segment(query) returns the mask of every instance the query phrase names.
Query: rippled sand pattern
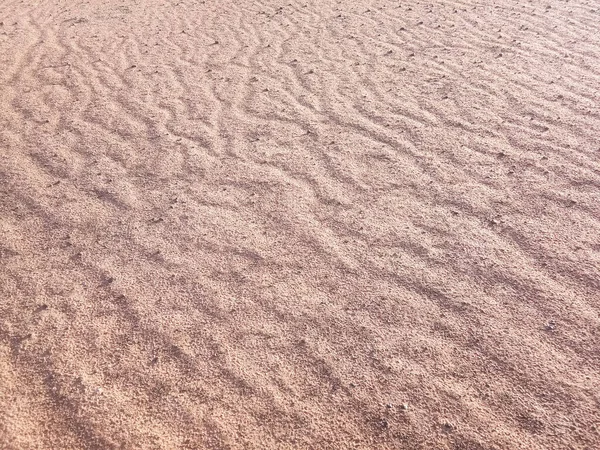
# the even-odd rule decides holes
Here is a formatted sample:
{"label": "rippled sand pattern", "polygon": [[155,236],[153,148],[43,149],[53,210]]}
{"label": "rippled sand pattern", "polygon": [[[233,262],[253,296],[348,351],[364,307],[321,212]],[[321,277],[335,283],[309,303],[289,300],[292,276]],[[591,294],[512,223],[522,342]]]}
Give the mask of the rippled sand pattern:
{"label": "rippled sand pattern", "polygon": [[600,5],[596,0],[545,1],[221,0],[28,1],[0,0],[0,447],[4,449],[555,449],[598,449],[600,445]]}

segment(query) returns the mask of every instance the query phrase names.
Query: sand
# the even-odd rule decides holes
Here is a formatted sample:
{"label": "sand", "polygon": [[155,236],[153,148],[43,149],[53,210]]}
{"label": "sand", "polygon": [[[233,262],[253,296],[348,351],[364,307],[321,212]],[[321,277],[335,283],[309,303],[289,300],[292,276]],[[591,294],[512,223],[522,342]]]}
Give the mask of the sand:
{"label": "sand", "polygon": [[0,0],[0,449],[598,449],[600,444],[600,6],[597,1],[207,0],[33,1]]}

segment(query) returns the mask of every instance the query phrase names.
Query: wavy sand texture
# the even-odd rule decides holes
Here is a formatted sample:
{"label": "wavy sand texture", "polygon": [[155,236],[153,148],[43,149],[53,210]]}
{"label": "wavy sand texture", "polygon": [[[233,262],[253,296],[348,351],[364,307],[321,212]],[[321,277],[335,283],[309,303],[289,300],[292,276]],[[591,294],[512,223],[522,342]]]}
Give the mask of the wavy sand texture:
{"label": "wavy sand texture", "polygon": [[597,1],[435,0],[431,1],[337,0],[154,0],[0,1],[0,449],[204,448],[209,449],[596,449],[600,444],[600,5]]}

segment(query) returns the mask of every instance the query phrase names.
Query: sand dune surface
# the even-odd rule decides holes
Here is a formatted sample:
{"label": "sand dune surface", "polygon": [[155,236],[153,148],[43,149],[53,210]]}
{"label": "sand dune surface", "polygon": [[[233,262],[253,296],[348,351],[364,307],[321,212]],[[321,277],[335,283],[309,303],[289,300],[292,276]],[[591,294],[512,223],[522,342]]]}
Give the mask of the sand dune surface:
{"label": "sand dune surface", "polygon": [[600,3],[595,0],[402,0],[87,0],[0,1],[0,449],[599,449],[600,439]]}

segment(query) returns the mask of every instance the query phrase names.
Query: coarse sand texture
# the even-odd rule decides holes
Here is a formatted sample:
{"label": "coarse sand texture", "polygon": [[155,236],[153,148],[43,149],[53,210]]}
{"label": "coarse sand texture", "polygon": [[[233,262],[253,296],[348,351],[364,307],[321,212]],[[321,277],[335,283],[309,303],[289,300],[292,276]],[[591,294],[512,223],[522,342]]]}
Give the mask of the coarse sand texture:
{"label": "coarse sand texture", "polygon": [[0,450],[131,449],[600,450],[600,0],[0,0]]}

